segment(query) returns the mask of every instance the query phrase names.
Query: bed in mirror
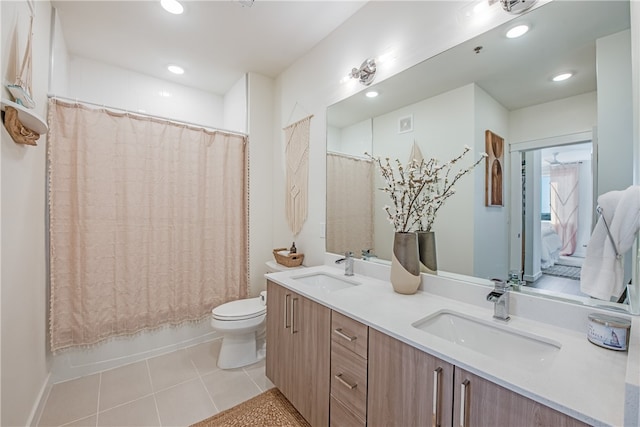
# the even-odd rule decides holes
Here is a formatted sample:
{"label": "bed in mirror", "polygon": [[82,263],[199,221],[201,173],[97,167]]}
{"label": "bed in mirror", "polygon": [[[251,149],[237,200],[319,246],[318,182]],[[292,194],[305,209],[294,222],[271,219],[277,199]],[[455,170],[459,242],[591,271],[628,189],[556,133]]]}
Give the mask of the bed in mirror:
{"label": "bed in mirror", "polygon": [[[580,292],[580,268],[591,233],[596,221],[595,204],[598,196],[611,190],[623,190],[633,184],[631,53],[629,3],[624,1],[586,1],[582,2],[550,2],[507,23],[440,54],[327,108],[327,221],[326,250],[331,253],[353,252],[372,262],[390,262],[394,229],[388,222],[383,206],[390,204],[387,195],[377,189],[382,186],[381,176],[365,153],[409,162],[413,147],[417,145],[425,157],[447,161],[469,145],[474,159],[486,150],[485,131],[489,131],[504,139],[504,181],[502,185],[502,205],[485,204],[486,169],[483,164],[456,184],[456,194],[440,209],[434,225],[439,274],[470,277],[489,286],[491,278],[507,278],[509,271],[517,270],[526,281],[523,291],[591,304],[595,301]],[[568,196],[557,194],[560,171],[571,168],[572,184],[578,197],[571,200],[574,217],[569,228],[564,226],[570,213],[559,212],[559,203]],[[507,39],[507,30],[524,23],[530,30],[521,38]],[[624,310],[623,295],[594,303]],[[554,83],[552,77],[561,72],[571,72],[571,79]],[[627,253],[625,280],[632,278],[631,259]],[[365,96],[371,89],[379,93],[374,99]]]}

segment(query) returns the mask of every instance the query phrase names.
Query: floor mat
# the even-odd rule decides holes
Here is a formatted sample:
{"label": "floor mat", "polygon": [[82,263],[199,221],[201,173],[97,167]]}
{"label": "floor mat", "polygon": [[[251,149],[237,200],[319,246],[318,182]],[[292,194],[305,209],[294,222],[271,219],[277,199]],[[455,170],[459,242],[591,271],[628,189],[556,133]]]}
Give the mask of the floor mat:
{"label": "floor mat", "polygon": [[542,269],[542,273],[554,276],[567,278],[575,280],[580,280],[580,275],[581,269],[580,267],[557,264],[553,266],[545,269]]}
{"label": "floor mat", "polygon": [[190,427],[274,427],[278,426],[297,427],[311,427],[306,421],[277,388],[273,388],[247,401],[193,425]]}

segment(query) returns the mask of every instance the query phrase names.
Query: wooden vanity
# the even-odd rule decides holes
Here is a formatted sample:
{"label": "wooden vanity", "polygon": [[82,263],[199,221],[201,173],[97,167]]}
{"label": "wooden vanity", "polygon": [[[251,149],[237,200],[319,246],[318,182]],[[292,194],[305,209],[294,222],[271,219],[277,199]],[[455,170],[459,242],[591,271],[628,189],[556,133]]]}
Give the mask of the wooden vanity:
{"label": "wooden vanity", "polygon": [[268,280],[266,376],[276,385],[312,426],[455,426],[583,426],[590,425],[505,388],[354,319],[347,315]]}

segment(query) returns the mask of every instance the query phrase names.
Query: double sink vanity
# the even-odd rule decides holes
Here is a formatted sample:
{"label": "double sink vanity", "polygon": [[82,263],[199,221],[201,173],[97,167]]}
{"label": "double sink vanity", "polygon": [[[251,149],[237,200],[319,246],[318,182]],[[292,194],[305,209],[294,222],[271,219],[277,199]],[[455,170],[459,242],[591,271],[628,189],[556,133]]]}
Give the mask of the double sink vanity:
{"label": "double sink vanity", "polygon": [[414,295],[396,294],[388,280],[388,268],[357,260],[354,276],[347,276],[328,259],[324,266],[267,274],[267,376],[313,426],[367,425],[372,426],[528,426],[637,425],[640,378],[640,343],[638,318],[632,318],[631,339],[628,352],[618,352],[599,347],[589,342],[586,337],[588,314],[600,312],[594,308],[510,292],[510,321],[504,322],[493,318],[494,304],[485,298],[490,289],[483,285],[447,277],[423,275],[421,289]]}

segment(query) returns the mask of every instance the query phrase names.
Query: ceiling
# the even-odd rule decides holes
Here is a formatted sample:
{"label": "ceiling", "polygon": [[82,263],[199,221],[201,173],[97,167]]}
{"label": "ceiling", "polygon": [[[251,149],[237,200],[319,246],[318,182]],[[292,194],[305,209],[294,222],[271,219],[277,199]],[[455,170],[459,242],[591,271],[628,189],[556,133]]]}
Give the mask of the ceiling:
{"label": "ceiling", "polygon": [[[596,90],[596,39],[630,27],[629,1],[552,1],[513,20],[421,63],[403,72],[372,86],[381,94],[375,99],[366,98],[363,91],[331,107],[327,118],[331,125],[340,128],[365,120],[474,82],[508,110],[514,110]],[[531,30],[519,39],[506,39],[505,31],[520,23],[527,23]],[[557,73],[566,70],[573,71],[576,76],[560,84],[552,84],[551,77]],[[476,47],[481,47],[479,53],[474,52]]]}
{"label": "ceiling", "polygon": [[[172,15],[161,8],[160,1],[64,1],[52,0],[52,4],[58,14],[69,54],[110,64],[147,75],[218,94],[223,96],[246,72],[254,72],[274,79],[362,7],[367,1],[288,1],[258,0],[249,8],[237,0],[182,1],[184,14]],[[186,70],[182,76],[175,76],[167,71],[168,64],[178,64]]]}

